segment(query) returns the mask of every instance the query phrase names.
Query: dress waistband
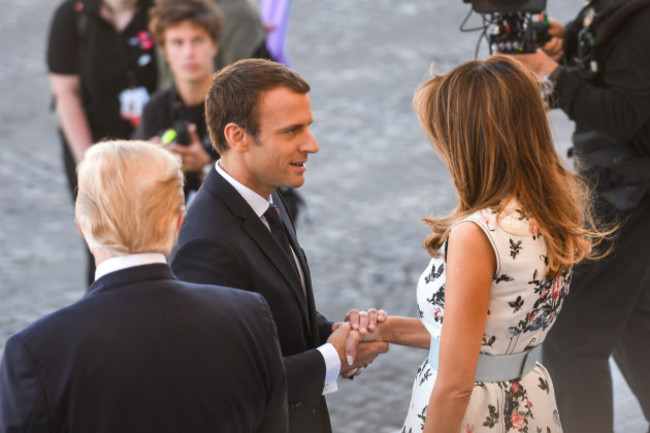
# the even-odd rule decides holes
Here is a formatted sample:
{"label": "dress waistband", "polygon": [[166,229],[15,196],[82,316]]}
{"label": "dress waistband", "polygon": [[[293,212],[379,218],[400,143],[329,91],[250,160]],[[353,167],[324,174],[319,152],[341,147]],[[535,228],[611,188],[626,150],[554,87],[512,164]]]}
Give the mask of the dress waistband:
{"label": "dress waistband", "polygon": [[[506,355],[491,355],[480,353],[475,378],[475,382],[495,382],[517,380],[524,376],[534,368],[541,354],[541,344],[523,352]],[[434,370],[438,370],[439,352],[439,340],[432,337],[429,352],[429,363]]]}

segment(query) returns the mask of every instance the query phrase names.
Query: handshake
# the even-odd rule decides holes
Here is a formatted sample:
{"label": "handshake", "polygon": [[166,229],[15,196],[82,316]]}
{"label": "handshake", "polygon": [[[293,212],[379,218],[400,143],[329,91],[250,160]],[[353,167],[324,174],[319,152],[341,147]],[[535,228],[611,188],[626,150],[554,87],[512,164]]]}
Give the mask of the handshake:
{"label": "handshake", "polygon": [[389,342],[383,339],[381,334],[382,324],[386,322],[388,318],[387,313],[383,310],[377,310],[373,308],[366,311],[350,310],[342,321],[335,323],[332,327],[333,331],[327,341],[332,344],[337,351],[341,360],[341,370],[340,375],[345,378],[359,375],[379,354],[389,352]]}

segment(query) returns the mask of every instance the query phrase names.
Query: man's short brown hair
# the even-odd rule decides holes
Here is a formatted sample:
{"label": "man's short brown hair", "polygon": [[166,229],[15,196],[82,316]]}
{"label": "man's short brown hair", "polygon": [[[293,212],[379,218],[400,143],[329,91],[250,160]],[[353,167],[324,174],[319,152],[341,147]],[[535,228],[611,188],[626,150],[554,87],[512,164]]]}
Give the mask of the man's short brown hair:
{"label": "man's short brown hair", "polygon": [[255,139],[259,132],[259,103],[262,93],[281,87],[285,87],[297,93],[304,94],[309,92],[310,86],[298,73],[277,62],[260,59],[244,59],[224,68],[216,74],[206,97],[205,105],[207,126],[215,149],[221,154],[230,149],[224,135],[224,129],[228,123],[233,123],[241,127]]}
{"label": "man's short brown hair", "polygon": [[154,36],[158,44],[163,47],[165,43],[164,36],[166,30],[170,27],[180,24],[181,22],[188,21],[197,26],[201,27],[208,33],[215,44],[218,44],[222,26],[222,15],[214,1],[210,0],[157,0],[155,5],[150,11],[150,17],[149,30]]}

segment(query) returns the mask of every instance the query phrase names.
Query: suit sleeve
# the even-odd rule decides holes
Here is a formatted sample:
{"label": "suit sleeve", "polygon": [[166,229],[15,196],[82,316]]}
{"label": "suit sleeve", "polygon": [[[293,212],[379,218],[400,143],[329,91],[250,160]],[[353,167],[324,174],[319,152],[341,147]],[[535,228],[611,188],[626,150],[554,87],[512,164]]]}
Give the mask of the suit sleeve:
{"label": "suit sleeve", "polygon": [[[193,239],[180,245],[171,257],[171,267],[176,276],[182,280],[196,283],[226,286],[251,291],[251,284],[246,275],[246,270],[236,252],[224,243],[204,237]],[[322,395],[324,387],[326,372],[325,362],[320,352],[315,348],[294,355],[284,356],[283,360],[287,378],[289,408],[318,404]],[[319,318],[319,334],[323,333],[323,325]]]}
{"label": "suit sleeve", "polygon": [[268,381],[266,405],[259,431],[274,433],[285,433],[288,429],[287,392],[287,383],[283,358],[282,357],[276,326],[267,303],[260,294],[257,297],[260,307],[260,311],[257,316],[262,329],[265,349],[264,363],[267,368],[268,373]]}
{"label": "suit sleeve", "polygon": [[7,433],[33,433],[50,432],[47,421],[47,404],[41,383],[35,363],[26,345],[20,340],[18,336],[14,336],[7,341],[3,358],[0,364],[0,432]]}
{"label": "suit sleeve", "polygon": [[332,331],[333,322],[329,320],[324,316],[318,312],[316,312],[317,316],[317,322],[319,331],[320,345],[325,344],[330,335],[331,335]]}

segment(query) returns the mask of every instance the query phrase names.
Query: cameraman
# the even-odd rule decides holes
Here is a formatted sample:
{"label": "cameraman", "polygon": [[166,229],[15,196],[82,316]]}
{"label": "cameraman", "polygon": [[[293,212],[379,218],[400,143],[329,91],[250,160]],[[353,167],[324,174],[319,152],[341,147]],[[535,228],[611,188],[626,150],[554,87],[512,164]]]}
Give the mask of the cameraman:
{"label": "cameraman", "polygon": [[171,151],[181,156],[186,180],[185,191],[187,202],[201,185],[203,176],[202,171],[219,157],[212,147],[205,120],[204,107],[204,98],[211,83],[214,70],[214,60],[218,50],[219,36],[221,29],[221,14],[212,0],[163,0],[157,2],[150,15],[150,30],[161,48],[174,78],[174,83],[169,87],[154,94],[149,102],[144,108],[141,121],[133,137],[137,139],[146,139],[161,140],[168,145]]}
{"label": "cameraman", "polygon": [[650,376],[647,369],[650,356],[650,183],[650,27],[650,0],[591,0],[565,28],[552,20],[550,32],[556,38],[535,53],[515,56],[531,70],[550,82],[552,103],[563,110],[575,123],[573,146],[576,167],[595,191],[594,210],[600,221],[620,227],[613,238],[613,253],[601,261],[576,265],[570,292],[557,322],[544,343],[544,362],[552,376],[564,431],[569,433],[584,432],[613,432],[612,387],[608,358],[612,355],[640,403],[646,420],[650,419]]}

